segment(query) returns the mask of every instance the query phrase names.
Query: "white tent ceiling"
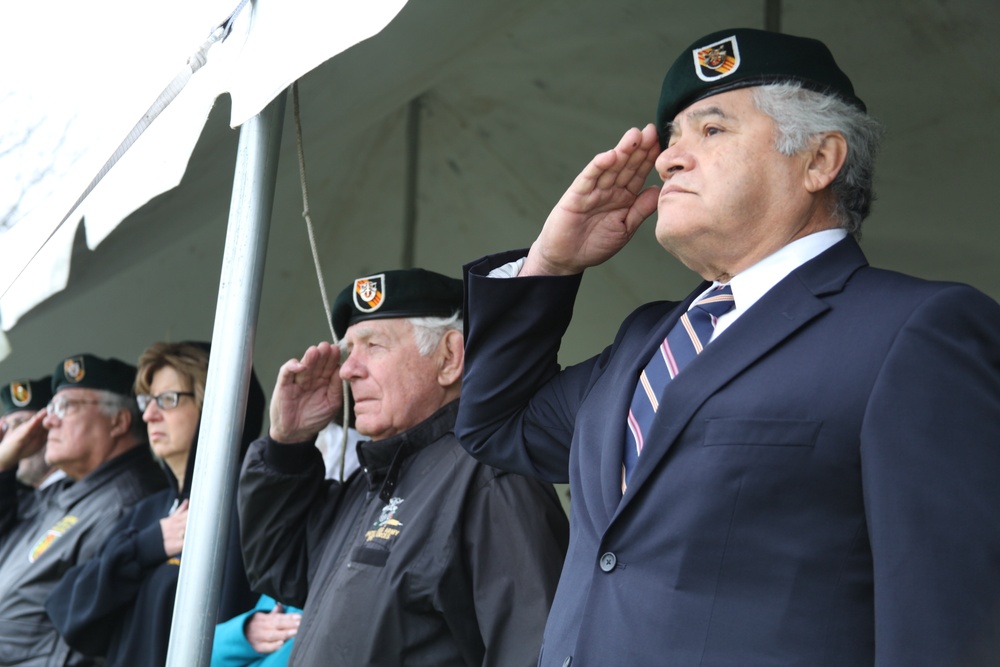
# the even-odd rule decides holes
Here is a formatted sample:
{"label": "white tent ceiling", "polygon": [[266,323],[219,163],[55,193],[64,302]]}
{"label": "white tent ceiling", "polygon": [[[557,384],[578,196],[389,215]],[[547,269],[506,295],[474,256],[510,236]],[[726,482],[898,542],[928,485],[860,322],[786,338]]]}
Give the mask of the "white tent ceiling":
{"label": "white tent ceiling", "polygon": [[[544,0],[485,3],[440,0],[410,3],[382,33],[323,64],[300,81],[311,205],[330,296],[355,276],[399,266],[403,260],[408,104],[420,100],[414,264],[458,276],[461,263],[491,251],[529,245],[558,195],[592,154],[611,146],[626,128],[651,121],[664,71],[678,51],[700,35],[728,26],[763,26],[764,1],[724,0],[711,4],[650,0]],[[988,0],[784,0],[780,28],[826,41],[872,111],[889,129],[877,179],[879,199],[862,241],[872,263],[932,278],[960,279],[1000,298],[992,159],[1000,150],[1000,82],[989,53],[1000,21],[1000,3]],[[29,312],[7,333],[13,353],[0,363],[0,379],[47,374],[58,359],[82,351],[132,360],[154,340],[211,336],[238,132],[228,128],[228,99],[220,98],[198,143],[181,184],[134,212],[92,252],[78,231],[68,288]],[[292,121],[286,119],[254,361],[267,384],[281,362],[328,335],[303,224]],[[562,357],[569,362],[595,352],[610,339],[623,315],[644,300],[685,295],[697,279],[656,245],[650,225],[613,261],[588,273]]]}

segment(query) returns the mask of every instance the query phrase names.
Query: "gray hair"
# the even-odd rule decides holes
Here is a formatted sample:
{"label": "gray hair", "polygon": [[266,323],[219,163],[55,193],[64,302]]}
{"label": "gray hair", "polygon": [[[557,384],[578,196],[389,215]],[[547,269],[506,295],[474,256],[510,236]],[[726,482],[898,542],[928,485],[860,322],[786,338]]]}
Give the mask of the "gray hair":
{"label": "gray hair", "polygon": [[873,183],[875,162],[883,132],[882,124],[864,112],[834,96],[811,91],[794,82],[786,82],[753,87],[754,106],[774,120],[776,125],[776,150],[785,155],[793,155],[807,148],[817,135],[832,131],[842,134],[848,146],[848,153],[844,165],[830,186],[834,199],[833,215],[840,225],[855,237],[860,237],[861,224],[869,214],[875,198]]}
{"label": "gray hair", "polygon": [[448,331],[455,330],[463,333],[463,318],[459,312],[455,312],[449,317],[419,317],[407,318],[412,325],[416,346],[421,356],[428,356],[436,349],[441,340]]}
{"label": "gray hair", "polygon": [[141,442],[145,442],[147,437],[147,430],[142,418],[142,414],[134,398],[108,391],[95,389],[100,401],[99,407],[103,414],[109,417],[113,417],[123,410],[129,411],[132,416],[130,430],[131,435]]}

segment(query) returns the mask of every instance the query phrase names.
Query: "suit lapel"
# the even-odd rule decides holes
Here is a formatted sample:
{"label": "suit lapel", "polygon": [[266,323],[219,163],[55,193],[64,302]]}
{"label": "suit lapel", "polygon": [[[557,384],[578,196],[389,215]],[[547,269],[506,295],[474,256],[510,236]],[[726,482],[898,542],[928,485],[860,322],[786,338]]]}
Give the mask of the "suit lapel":
{"label": "suit lapel", "polygon": [[[630,332],[635,332],[635,340],[623,340],[615,356],[625,361],[618,367],[610,370],[601,380],[604,386],[596,389],[609,397],[606,412],[607,418],[603,424],[604,436],[593,440],[599,447],[601,489],[608,519],[613,516],[621,503],[621,468],[626,440],[627,416],[632,397],[639,375],[667,333],[687,309],[692,301],[708,287],[708,282],[702,284],[682,302],[672,304],[664,311],[658,309],[641,315],[630,326]],[[611,443],[605,447],[600,443]]]}
{"label": "suit lapel", "polygon": [[[705,401],[748,367],[827,310],[829,306],[820,296],[842,290],[851,273],[868,264],[855,241],[847,238],[793,272],[776,285],[714,341],[668,385],[661,399],[661,407],[647,437],[647,444],[631,476],[628,490],[616,509],[619,515],[660,465],[686,426]],[[683,310],[677,309],[669,319],[671,326]],[[657,332],[661,340],[669,328]],[[647,354],[639,363],[643,364],[649,359]],[[627,389],[630,398],[634,384]]]}

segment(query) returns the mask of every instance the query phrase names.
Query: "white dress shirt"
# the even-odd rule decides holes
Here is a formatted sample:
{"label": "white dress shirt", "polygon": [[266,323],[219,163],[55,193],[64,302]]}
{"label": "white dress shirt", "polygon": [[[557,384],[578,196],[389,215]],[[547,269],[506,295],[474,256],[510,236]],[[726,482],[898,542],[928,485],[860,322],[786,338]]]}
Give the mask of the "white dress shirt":
{"label": "white dress shirt", "polygon": [[[713,340],[734,322],[774,286],[794,270],[836,244],[847,236],[847,231],[840,228],[817,232],[795,240],[732,278],[729,283],[732,289],[735,305],[733,309],[718,318],[711,340]],[[522,268],[526,257],[493,269],[487,277],[503,278],[516,277]],[[696,303],[708,292],[725,283],[714,282],[705,292],[692,302],[692,306]]]}

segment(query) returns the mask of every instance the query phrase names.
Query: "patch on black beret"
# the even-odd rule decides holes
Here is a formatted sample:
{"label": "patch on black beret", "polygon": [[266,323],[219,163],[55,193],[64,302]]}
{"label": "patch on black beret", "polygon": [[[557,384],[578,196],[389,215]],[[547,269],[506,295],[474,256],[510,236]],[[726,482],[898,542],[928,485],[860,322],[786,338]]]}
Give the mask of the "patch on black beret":
{"label": "patch on black beret", "polygon": [[51,376],[35,380],[15,380],[0,387],[0,417],[11,413],[24,410],[37,411],[46,407],[52,398],[51,385]]}
{"label": "patch on black beret", "polygon": [[665,147],[668,140],[667,127],[679,112],[691,104],[706,97],[739,88],[785,82],[796,82],[811,90],[835,96],[863,111],[867,108],[855,94],[852,82],[838,66],[827,46],[818,40],[748,28],[737,28],[715,32],[700,39],[685,49],[675,61],[664,78],[657,110],[656,121],[661,147]]}
{"label": "patch on black beret", "polygon": [[103,359],[90,354],[79,354],[67,358],[57,365],[52,376],[52,394],[57,393],[61,388],[75,387],[104,390],[127,397],[131,397],[137,371],[136,367],[116,358]]}
{"label": "patch on black beret", "polygon": [[332,313],[332,323],[337,337],[342,339],[349,326],[361,321],[372,319],[421,317],[448,317],[462,310],[463,300],[463,284],[460,280],[422,269],[416,268],[383,272],[358,278],[340,292],[335,301]]}

